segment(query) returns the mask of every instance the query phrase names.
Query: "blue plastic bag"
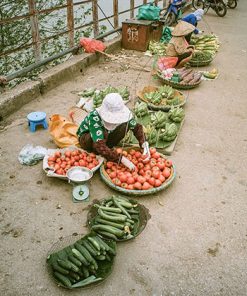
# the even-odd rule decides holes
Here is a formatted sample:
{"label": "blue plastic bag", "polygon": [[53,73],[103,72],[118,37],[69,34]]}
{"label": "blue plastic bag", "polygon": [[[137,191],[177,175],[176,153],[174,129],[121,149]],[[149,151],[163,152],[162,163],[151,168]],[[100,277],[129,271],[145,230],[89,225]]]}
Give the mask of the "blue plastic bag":
{"label": "blue plastic bag", "polygon": [[149,3],[151,4],[144,5],[139,8],[137,18],[139,20],[152,20],[156,21],[160,19],[160,11],[161,9],[153,4],[154,3]]}

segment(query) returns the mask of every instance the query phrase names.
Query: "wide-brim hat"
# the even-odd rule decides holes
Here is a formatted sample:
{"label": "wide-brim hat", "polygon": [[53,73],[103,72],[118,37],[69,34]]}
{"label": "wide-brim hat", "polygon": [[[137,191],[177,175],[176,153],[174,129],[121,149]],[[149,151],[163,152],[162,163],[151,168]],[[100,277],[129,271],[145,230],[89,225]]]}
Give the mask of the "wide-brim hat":
{"label": "wide-brim hat", "polygon": [[122,98],[120,94],[116,93],[111,93],[107,95],[106,95],[100,107],[96,109],[101,118],[106,122],[112,124],[121,124],[129,121],[133,116],[131,112],[128,107],[126,107]]}
{"label": "wide-brim hat", "polygon": [[172,32],[172,36],[177,37],[186,36],[186,35],[191,33],[195,30],[195,26],[194,26],[189,23],[184,21],[180,21],[175,27],[173,31]]}

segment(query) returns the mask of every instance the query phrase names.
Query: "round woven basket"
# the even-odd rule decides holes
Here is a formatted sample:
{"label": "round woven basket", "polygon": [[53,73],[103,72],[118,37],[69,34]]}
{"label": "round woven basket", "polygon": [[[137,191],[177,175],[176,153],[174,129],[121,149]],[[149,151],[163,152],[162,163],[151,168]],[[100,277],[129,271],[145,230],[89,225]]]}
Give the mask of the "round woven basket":
{"label": "round woven basket", "polygon": [[175,89],[176,95],[180,95],[181,101],[181,103],[177,105],[155,105],[149,102],[144,96],[145,93],[153,92],[158,90],[158,87],[152,86],[145,86],[142,91],[138,91],[137,94],[138,98],[143,101],[148,105],[149,109],[153,110],[157,110],[168,111],[173,107],[181,107],[185,105],[186,101],[186,96],[181,92]]}
{"label": "round woven basket", "polygon": [[[56,283],[59,286],[69,290],[74,289],[87,289],[99,285],[103,282],[109,277],[112,272],[114,264],[114,261],[115,257],[112,258],[112,261],[108,262],[102,261],[97,261],[99,267],[97,271],[97,276],[102,277],[102,280],[95,283],[90,284],[84,287],[72,288],[71,289],[67,287],[61,283],[53,276],[53,272],[52,267],[49,261],[48,260],[49,256],[63,249],[68,246],[73,244],[78,240],[84,237],[85,238],[92,235],[90,232],[89,234],[83,235],[82,234],[77,236],[68,236],[59,241],[54,244],[53,245],[47,254],[47,264],[48,272],[49,274]],[[110,246],[116,250],[116,242],[115,242],[111,240],[110,245]],[[108,242],[109,244],[109,239]]]}
{"label": "round woven basket", "polygon": [[[176,176],[176,172],[175,167],[173,164],[171,168],[171,173],[169,177],[161,186],[147,190],[128,190],[124,188],[115,185],[111,180],[105,169],[104,163],[100,168],[100,174],[102,179],[109,187],[126,195],[129,195],[139,197],[154,194],[163,190],[170,186],[171,184],[174,180]],[[138,151],[141,149],[138,147],[132,147],[130,148],[126,148],[125,150],[127,151],[131,149],[134,149]],[[162,156],[161,157],[165,158],[164,154],[158,153]]]}
{"label": "round woven basket", "polygon": [[201,82],[201,80],[196,83],[192,85],[188,84],[182,85],[184,84],[177,83],[167,79],[165,79],[158,71],[157,75],[162,81],[164,84],[169,85],[177,89],[183,89],[185,90],[192,89],[198,86]]}
{"label": "round woven basket", "polygon": [[[135,201],[136,200],[129,199],[130,202],[137,205],[136,209],[140,210],[139,211],[139,224],[136,230],[133,234],[133,238],[119,239],[116,241],[119,242],[130,240],[133,239],[139,235],[144,229],[146,226],[148,221],[151,217],[151,216],[148,209],[143,205]],[[90,229],[91,229],[92,225],[94,225],[94,220],[98,214],[98,210],[95,206],[94,208],[94,204],[101,204],[101,203],[106,200],[101,201],[97,200],[94,200],[88,212],[87,219],[87,223]],[[109,239],[99,234],[97,234],[97,235],[106,240]]]}

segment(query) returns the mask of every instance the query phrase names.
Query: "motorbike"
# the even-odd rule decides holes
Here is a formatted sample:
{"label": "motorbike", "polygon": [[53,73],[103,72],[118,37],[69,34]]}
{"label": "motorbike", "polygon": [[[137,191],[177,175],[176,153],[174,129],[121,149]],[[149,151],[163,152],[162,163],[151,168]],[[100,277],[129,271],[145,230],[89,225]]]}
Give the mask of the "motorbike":
{"label": "motorbike", "polygon": [[228,0],[227,2],[227,6],[231,9],[233,9],[237,7],[237,0]]}
{"label": "motorbike", "polygon": [[202,8],[205,12],[206,14],[210,7],[211,8],[215,11],[218,16],[223,17],[226,15],[227,11],[227,7],[223,0],[192,0],[192,6],[196,9]]}
{"label": "motorbike", "polygon": [[182,0],[170,0],[166,11],[164,15],[161,19],[162,20],[163,20],[165,25],[170,26],[178,21],[182,16],[182,10],[186,4],[186,1]]}

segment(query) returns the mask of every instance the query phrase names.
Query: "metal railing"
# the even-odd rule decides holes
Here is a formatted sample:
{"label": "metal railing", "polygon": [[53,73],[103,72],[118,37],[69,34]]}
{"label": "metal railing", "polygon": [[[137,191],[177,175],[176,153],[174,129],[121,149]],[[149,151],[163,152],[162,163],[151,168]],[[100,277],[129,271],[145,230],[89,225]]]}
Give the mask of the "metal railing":
{"label": "metal railing", "polygon": [[[8,24],[26,19],[29,19],[31,30],[31,42],[20,45],[17,44],[17,47],[0,51],[0,59],[14,53],[18,53],[26,49],[31,48],[33,49],[34,58],[34,62],[23,69],[10,73],[0,73],[0,84],[7,83],[11,80],[24,75],[32,70],[69,53],[75,53],[78,46],[75,42],[75,32],[85,27],[93,26],[93,38],[100,39],[121,30],[121,26],[119,24],[119,17],[125,13],[130,13],[130,18],[134,18],[134,11],[143,4],[149,3],[147,0],[143,0],[141,5],[135,5],[135,0],[124,0],[125,2],[129,1],[130,8],[123,11],[119,11],[119,0],[112,0],[113,15],[106,15],[99,5],[98,0],[86,0],[75,2],[72,0],[65,0],[66,4],[52,7],[50,8],[38,10],[36,7],[36,0],[28,0],[28,13],[9,18],[0,19],[0,27]],[[66,13],[67,29],[42,39],[40,35],[39,16],[44,14],[48,14],[62,9],[66,9]],[[42,58],[42,43],[53,40],[59,36],[66,36],[67,34],[68,48],[47,58]],[[92,11],[92,16],[91,20],[81,25],[76,27],[74,21],[74,13],[77,6],[90,3]],[[101,22],[108,21],[113,18],[112,30],[108,30],[102,36],[99,29]],[[154,0],[156,6],[161,2],[164,8],[166,4],[166,0]],[[99,19],[99,12],[105,16]]]}

